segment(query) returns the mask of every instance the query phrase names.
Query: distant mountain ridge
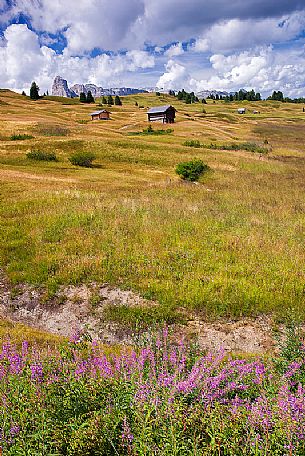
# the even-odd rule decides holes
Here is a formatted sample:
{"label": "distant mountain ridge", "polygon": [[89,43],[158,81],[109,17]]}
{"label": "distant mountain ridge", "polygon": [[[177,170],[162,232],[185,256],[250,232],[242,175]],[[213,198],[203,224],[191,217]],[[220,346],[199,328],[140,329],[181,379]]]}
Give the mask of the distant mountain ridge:
{"label": "distant mountain ridge", "polygon": [[72,98],[80,97],[79,96],[82,91],[87,95],[90,90],[94,98],[95,97],[99,97],[113,95],[113,96],[117,95],[120,96],[136,94],[141,93],[147,93],[147,90],[143,89],[139,89],[123,87],[117,88],[105,88],[97,86],[94,84],[76,84],[69,88],[67,80],[66,80],[60,76],[56,76],[53,83],[52,88],[52,96],[58,96]]}

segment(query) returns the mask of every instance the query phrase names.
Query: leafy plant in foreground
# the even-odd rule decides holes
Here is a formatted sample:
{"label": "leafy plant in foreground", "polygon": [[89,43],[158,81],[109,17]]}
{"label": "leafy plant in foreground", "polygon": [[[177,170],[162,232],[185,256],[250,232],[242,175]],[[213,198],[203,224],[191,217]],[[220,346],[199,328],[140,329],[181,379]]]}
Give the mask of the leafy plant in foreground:
{"label": "leafy plant in foreground", "polygon": [[166,328],[139,340],[135,348],[111,353],[102,345],[79,332],[57,350],[39,351],[24,341],[20,350],[6,341],[0,351],[0,384],[2,403],[0,418],[0,448],[5,455],[32,454],[123,456],[149,455],[174,456],[201,455],[255,456],[276,455],[303,456],[305,451],[305,378],[300,375],[298,385],[289,373],[292,369],[295,374],[303,368],[301,364],[295,365],[283,374],[273,367],[273,362],[257,358],[232,358],[222,351],[214,354],[201,352],[185,345],[183,341],[172,344]]}

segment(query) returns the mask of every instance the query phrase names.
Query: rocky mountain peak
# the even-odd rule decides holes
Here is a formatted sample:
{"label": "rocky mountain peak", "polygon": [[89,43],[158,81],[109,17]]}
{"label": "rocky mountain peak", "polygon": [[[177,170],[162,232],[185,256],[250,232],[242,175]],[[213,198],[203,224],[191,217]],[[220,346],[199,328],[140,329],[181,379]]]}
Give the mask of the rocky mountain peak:
{"label": "rocky mountain peak", "polygon": [[52,88],[52,95],[55,96],[68,97],[70,98],[77,97],[77,95],[73,90],[69,89],[68,85],[67,80],[66,80],[60,76],[56,76],[53,83]]}
{"label": "rocky mountain peak", "polygon": [[110,95],[118,95],[120,96],[140,93],[147,92],[147,90],[122,87],[123,88],[113,88],[105,89],[94,84],[76,84],[69,88],[67,80],[66,80],[60,76],[56,76],[53,83],[52,90],[52,96],[71,97],[78,97],[82,91],[87,95],[90,90],[94,98]]}

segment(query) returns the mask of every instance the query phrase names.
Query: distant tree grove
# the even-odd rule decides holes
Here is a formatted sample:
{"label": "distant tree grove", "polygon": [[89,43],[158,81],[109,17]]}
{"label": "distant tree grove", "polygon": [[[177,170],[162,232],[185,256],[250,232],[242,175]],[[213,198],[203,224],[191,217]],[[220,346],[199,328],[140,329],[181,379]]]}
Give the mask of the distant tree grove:
{"label": "distant tree grove", "polygon": [[91,91],[88,91],[87,95],[83,92],[80,93],[80,97],[79,99],[81,103],[94,103],[95,101],[93,96],[92,95]]}

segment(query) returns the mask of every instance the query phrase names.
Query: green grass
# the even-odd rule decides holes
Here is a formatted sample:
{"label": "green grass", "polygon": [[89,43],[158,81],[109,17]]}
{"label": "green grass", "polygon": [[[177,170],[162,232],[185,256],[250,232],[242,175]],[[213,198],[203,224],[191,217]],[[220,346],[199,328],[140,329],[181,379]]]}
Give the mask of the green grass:
{"label": "green grass", "polygon": [[18,141],[23,140],[34,139],[34,136],[27,134],[13,134],[12,136],[11,134],[10,140],[13,141]]}
{"label": "green grass", "polygon": [[[258,108],[264,117],[253,120],[233,114],[236,107],[229,105],[227,111],[238,119],[234,127],[216,117],[199,118],[192,122],[183,114],[195,115],[199,108],[173,102],[178,109],[177,120],[170,135],[152,135],[128,136],[128,128],[141,130],[147,127],[145,112],[134,106],[135,101],[145,106],[152,106],[161,101],[150,94],[125,97],[122,107],[112,115],[113,119],[106,123],[91,123],[75,126],[75,119],[84,117],[89,107],[72,105],[66,113],[60,104],[45,101],[35,104],[23,99],[24,111],[16,106],[20,99],[8,92],[6,99],[12,112],[16,109],[17,120],[1,124],[1,136],[8,137],[31,112],[34,124],[46,125],[47,134],[33,140],[42,151],[58,153],[60,162],[48,163],[25,160],[26,144],[1,144],[0,197],[3,202],[0,206],[0,263],[13,283],[26,282],[46,287],[51,294],[61,285],[85,283],[90,281],[107,282],[125,289],[131,289],[159,302],[160,312],[155,314],[155,319],[171,319],[180,308],[187,312],[197,312],[208,318],[223,316],[236,318],[264,313],[282,314],[293,307],[305,317],[304,272],[304,178],[305,168],[303,142],[304,120],[296,106],[286,105],[273,112],[273,105],[264,103]],[[175,174],[176,164],[193,159],[193,149],[182,146],[184,141],[195,141],[202,145],[211,140],[217,144],[217,148],[196,148],[196,158],[206,163],[214,172],[207,175],[203,184],[195,185],[181,182]],[[91,151],[96,157],[96,166],[89,169],[73,167],[67,158],[77,151]],[[125,321],[154,320],[142,310],[111,309],[108,317]],[[69,131],[69,136],[51,137],[49,125]],[[210,113],[224,112],[224,104],[209,104],[204,107]],[[271,150],[266,155],[256,149],[267,138]],[[268,121],[268,115],[274,119],[275,112],[279,120]],[[247,149],[244,144],[256,144]]]}
{"label": "green grass", "polygon": [[33,150],[25,155],[29,159],[39,161],[47,161],[51,162],[54,161],[58,161],[58,160],[55,153],[53,152],[47,152],[39,150]]}
{"label": "green grass", "polygon": [[183,145],[188,147],[201,148],[216,150],[236,151],[241,150],[257,153],[264,154],[268,154],[268,149],[259,145],[254,142],[237,143],[227,144],[218,144],[214,143],[208,144],[202,144],[197,140],[186,140]]}
{"label": "green grass", "polygon": [[159,129],[155,130],[151,127],[148,127],[144,129],[140,132],[129,132],[128,135],[133,136],[137,136],[156,135],[168,135],[172,133],[173,133],[174,130],[172,129]]}

